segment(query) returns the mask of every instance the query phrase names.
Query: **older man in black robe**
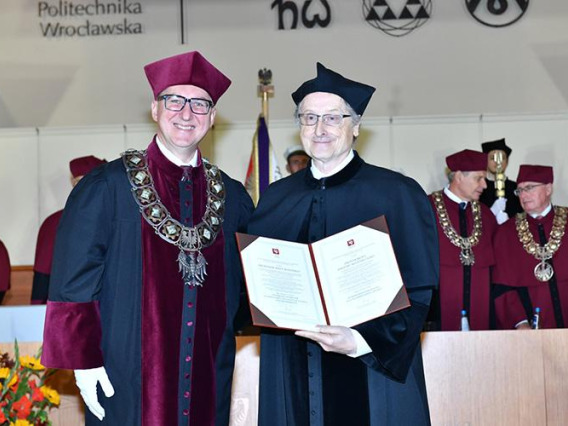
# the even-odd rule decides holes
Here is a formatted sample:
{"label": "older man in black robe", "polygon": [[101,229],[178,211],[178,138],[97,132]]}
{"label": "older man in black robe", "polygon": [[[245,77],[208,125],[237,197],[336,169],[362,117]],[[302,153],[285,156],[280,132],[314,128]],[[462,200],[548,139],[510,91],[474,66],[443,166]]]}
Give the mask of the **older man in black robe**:
{"label": "older man in black robe", "polygon": [[309,167],[271,185],[263,195],[249,225],[248,233],[297,242],[311,243],[382,215],[386,216],[395,253],[412,307],[350,328],[339,326],[320,326],[318,332],[263,329],[261,340],[259,424],[272,426],[335,425],[428,425],[430,421],[420,348],[420,334],[429,306],[432,290],[438,281],[438,253],[435,220],[425,193],[415,181],[398,173],[367,164],[352,148],[359,133],[361,117],[375,89],[367,85],[350,80],[318,63],[317,77],[302,84],[292,95],[296,105],[302,143],[306,152],[312,159]]}

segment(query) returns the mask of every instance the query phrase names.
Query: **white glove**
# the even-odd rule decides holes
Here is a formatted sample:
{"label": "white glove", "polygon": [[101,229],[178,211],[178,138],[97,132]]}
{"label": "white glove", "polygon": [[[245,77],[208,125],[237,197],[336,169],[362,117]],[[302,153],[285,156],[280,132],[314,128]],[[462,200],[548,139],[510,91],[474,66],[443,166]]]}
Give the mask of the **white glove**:
{"label": "white glove", "polygon": [[101,422],[105,415],[105,410],[100,404],[97,397],[97,383],[100,383],[102,389],[106,397],[110,397],[114,395],[114,389],[103,366],[98,368],[78,370],[74,370],[76,382],[76,384],[87,407]]}
{"label": "white glove", "polygon": [[496,199],[490,209],[496,218],[499,225],[500,224],[501,224],[508,220],[508,216],[505,212],[507,200],[506,198],[501,197]]}
{"label": "white glove", "polygon": [[507,221],[509,218],[507,213],[503,211],[501,211],[497,213],[495,217],[498,224],[500,225]]}
{"label": "white glove", "polygon": [[499,211],[504,211],[506,208],[507,199],[502,197],[498,197],[494,202],[490,209],[496,217]]}

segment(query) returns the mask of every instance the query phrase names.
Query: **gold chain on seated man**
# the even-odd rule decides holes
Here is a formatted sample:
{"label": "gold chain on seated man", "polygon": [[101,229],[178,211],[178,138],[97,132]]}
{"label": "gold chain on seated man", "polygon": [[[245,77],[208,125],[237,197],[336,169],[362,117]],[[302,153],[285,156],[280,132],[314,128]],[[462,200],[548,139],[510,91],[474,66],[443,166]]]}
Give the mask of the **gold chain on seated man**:
{"label": "gold chain on seated man", "polygon": [[546,261],[552,258],[561,245],[562,238],[564,236],[568,213],[568,208],[557,206],[554,209],[554,215],[553,224],[548,241],[544,246],[537,244],[532,235],[529,229],[529,225],[525,212],[517,214],[516,219],[516,227],[519,239],[525,250],[529,254],[535,257],[539,262],[534,269],[534,274],[537,279],[542,282],[549,281],[554,274],[553,266]]}
{"label": "gold chain on seated man", "polygon": [[449,218],[443,198],[442,191],[432,193],[439,222],[444,233],[452,244],[461,249],[460,254],[460,262],[465,266],[472,266],[475,262],[475,257],[473,251],[473,247],[479,243],[482,235],[482,223],[481,208],[478,201],[472,201],[473,227],[472,234],[468,237],[464,237],[458,234],[453,227]]}
{"label": "gold chain on seated man", "polygon": [[169,243],[177,246],[180,250],[178,257],[179,269],[182,273],[184,284],[191,286],[202,286],[205,279],[207,262],[201,250],[206,247],[212,245],[221,229],[224,218],[225,198],[225,190],[220,170],[206,159],[202,157],[207,184],[207,202],[205,212],[200,223],[193,227],[186,227],[173,217],[161,201],[155,188],[153,179],[148,169],[147,154],[145,150],[128,150],[121,155],[123,160],[134,198],[139,207],[141,215],[153,228],[158,236]]}

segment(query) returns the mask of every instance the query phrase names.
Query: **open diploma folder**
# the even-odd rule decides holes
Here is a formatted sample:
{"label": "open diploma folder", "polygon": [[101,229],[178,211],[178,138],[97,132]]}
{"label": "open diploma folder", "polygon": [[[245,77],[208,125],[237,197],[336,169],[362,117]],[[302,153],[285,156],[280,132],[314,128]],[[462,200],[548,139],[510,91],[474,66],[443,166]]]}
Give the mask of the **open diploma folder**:
{"label": "open diploma folder", "polygon": [[410,306],[389,236],[385,217],[382,216],[311,244],[298,243],[240,233],[236,234],[245,276],[251,312],[254,325],[297,330],[315,330],[317,325],[327,324],[350,327]]}

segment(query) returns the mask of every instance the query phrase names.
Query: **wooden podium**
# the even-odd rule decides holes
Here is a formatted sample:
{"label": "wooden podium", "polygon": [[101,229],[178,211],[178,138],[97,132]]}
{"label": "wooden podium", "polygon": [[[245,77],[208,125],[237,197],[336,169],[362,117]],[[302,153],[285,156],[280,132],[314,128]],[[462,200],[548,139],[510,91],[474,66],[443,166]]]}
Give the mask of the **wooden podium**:
{"label": "wooden podium", "polygon": [[553,330],[446,332],[424,333],[422,337],[423,358],[431,417],[433,425],[505,426],[566,425],[568,416],[568,330],[563,329]]}
{"label": "wooden podium", "polygon": [[[433,426],[457,425],[462,426],[530,426],[537,425],[562,426],[567,424],[568,414],[568,329],[516,331],[429,332],[422,335],[423,358],[431,417]],[[259,337],[237,337],[238,349],[236,363],[231,412],[231,426],[257,426],[258,392]],[[53,426],[78,426],[83,424],[82,407],[70,372],[63,372],[62,380],[65,386],[61,407],[52,413]],[[22,354],[34,354],[40,343],[20,343]],[[0,342],[0,352],[12,350],[13,342]]]}
{"label": "wooden podium", "polygon": [[[565,426],[568,422],[568,329],[557,330],[438,332],[422,333],[423,358],[432,426],[536,426]],[[256,425],[258,401],[258,337],[241,337],[237,339],[238,350],[233,391],[232,425]]]}

